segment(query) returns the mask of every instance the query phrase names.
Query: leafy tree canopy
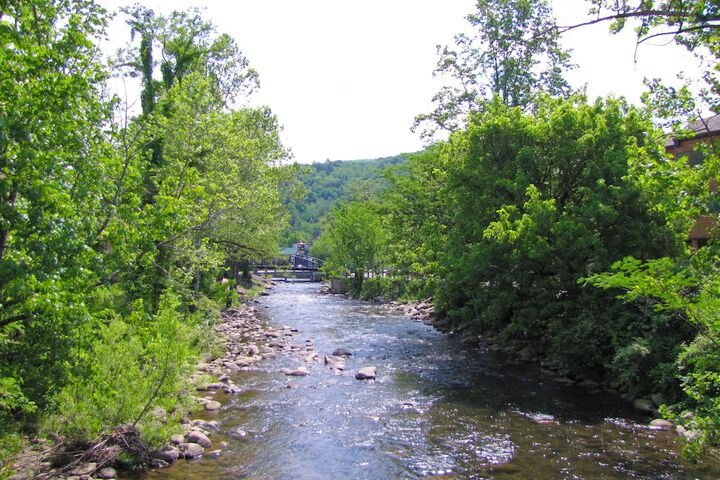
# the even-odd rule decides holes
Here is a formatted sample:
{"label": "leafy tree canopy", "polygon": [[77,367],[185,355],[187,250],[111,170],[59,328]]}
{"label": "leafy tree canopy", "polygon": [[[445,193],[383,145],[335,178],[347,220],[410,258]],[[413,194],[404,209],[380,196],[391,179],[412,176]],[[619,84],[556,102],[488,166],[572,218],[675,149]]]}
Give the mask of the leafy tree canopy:
{"label": "leafy tree canopy", "polygon": [[455,47],[438,47],[439,58],[435,73],[449,77],[452,83],[444,87],[432,99],[437,105],[433,112],[416,117],[415,128],[428,121],[431,126],[424,134],[429,135],[437,128],[454,131],[464,124],[468,113],[478,110],[481,104],[496,95],[505,103],[512,106],[526,106],[532,103],[532,97],[540,91],[560,96],[567,95],[570,89],[563,77],[564,71],[570,68],[569,53],[559,45],[558,35],[550,6],[546,0],[477,0],[477,10],[466,17],[471,26],[477,31],[475,35],[458,34],[455,38]]}

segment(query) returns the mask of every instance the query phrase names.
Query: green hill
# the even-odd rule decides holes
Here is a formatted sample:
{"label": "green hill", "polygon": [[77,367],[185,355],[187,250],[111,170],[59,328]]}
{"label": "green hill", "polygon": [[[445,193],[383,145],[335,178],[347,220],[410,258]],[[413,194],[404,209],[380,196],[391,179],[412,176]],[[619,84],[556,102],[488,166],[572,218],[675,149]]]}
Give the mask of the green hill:
{"label": "green hill", "polygon": [[406,157],[402,155],[365,160],[341,160],[317,162],[299,169],[298,178],[305,191],[304,199],[294,199],[288,194],[285,201],[291,216],[289,229],[284,233],[283,243],[289,245],[299,241],[310,241],[319,235],[322,227],[321,220],[328,213],[341,201],[373,194],[384,184],[381,174],[382,170],[388,166],[401,164],[406,161]]}

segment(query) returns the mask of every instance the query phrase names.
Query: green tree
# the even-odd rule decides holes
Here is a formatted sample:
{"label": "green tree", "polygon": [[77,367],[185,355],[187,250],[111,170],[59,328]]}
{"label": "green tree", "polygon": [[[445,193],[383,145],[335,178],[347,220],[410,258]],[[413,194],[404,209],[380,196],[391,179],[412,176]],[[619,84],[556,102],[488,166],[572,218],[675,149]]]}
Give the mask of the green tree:
{"label": "green tree", "polygon": [[[38,413],[48,417],[51,429],[83,442],[118,423],[140,426],[144,436],[164,427],[147,414],[158,406],[181,413],[185,376],[219,311],[213,297],[226,262],[274,254],[285,217],[278,186],[287,176],[278,167],[287,154],[279,140],[277,120],[268,108],[228,109],[231,102],[254,77],[227,36],[218,36],[191,12],[164,19],[140,8],[132,28],[142,36],[135,73],[145,75],[142,116],[114,123],[117,103],[103,100],[107,73],[93,40],[103,32],[107,12],[83,0],[0,2],[0,96],[0,282],[0,423],[4,427],[16,420],[36,422]],[[154,79],[153,49],[162,43],[164,81]],[[129,385],[137,387],[130,395],[117,395]]]}
{"label": "green tree", "polygon": [[386,168],[385,175],[389,184],[387,188],[381,195],[380,211],[383,216],[389,245],[393,246],[388,249],[388,261],[393,278],[405,280],[406,285],[405,290],[406,295],[427,297],[432,294],[434,286],[439,280],[440,263],[442,259],[442,252],[446,251],[448,229],[452,226],[452,213],[447,195],[447,171],[446,158],[441,155],[442,146],[436,145],[420,153],[411,155],[405,164]]}
{"label": "green tree", "polygon": [[[0,204],[0,376],[22,389],[23,395],[36,404],[45,405],[50,396],[67,378],[67,365],[76,365],[90,339],[93,322],[85,297],[98,280],[93,266],[100,262],[97,236],[100,226],[98,218],[112,196],[112,178],[117,173],[114,153],[103,134],[103,128],[109,118],[109,108],[101,99],[101,88],[106,72],[97,60],[98,52],[92,40],[103,32],[105,23],[103,11],[92,3],[76,1],[49,2],[3,2],[0,11],[0,97]],[[13,410],[6,405],[2,413]],[[29,405],[24,401],[15,406]]]}
{"label": "green tree", "polygon": [[[680,322],[693,333],[680,342],[673,373],[680,379],[685,396],[682,402],[665,410],[666,414],[699,433],[688,445],[688,452],[697,456],[705,446],[717,444],[720,437],[720,409],[717,402],[720,380],[717,364],[720,353],[718,346],[718,327],[715,313],[719,299],[717,276],[718,242],[712,240],[708,245],[694,252],[649,260],[634,256],[628,257],[614,264],[609,272],[590,276],[587,281],[617,294],[630,305],[645,305],[674,322]],[[696,123],[707,106],[716,112],[720,105],[718,72],[720,7],[717,2],[695,1],[651,0],[643,2],[590,0],[592,20],[571,28],[599,22],[611,22],[610,31],[618,32],[634,22],[639,44],[652,39],[668,37],[700,57],[711,60],[702,74],[708,86],[695,98],[687,84],[679,88],[668,87],[658,80],[648,81],[649,91],[644,97],[649,112],[671,129],[676,138],[697,134],[686,130],[687,123]],[[671,182],[661,176],[644,176],[646,191],[653,192],[658,206],[682,205],[685,209],[675,217],[686,220],[700,214],[717,216],[717,194],[706,187],[711,180],[720,177],[720,164],[715,145],[700,143],[695,147],[703,153],[703,163],[692,168],[679,171]],[[685,161],[678,158],[678,165]]]}
{"label": "green tree", "polygon": [[531,347],[538,355],[550,357],[575,370],[590,370],[603,377],[616,352],[629,340],[618,332],[642,330],[642,314],[625,310],[606,293],[576,284],[578,279],[594,271],[602,271],[628,254],[648,259],[679,251],[683,237],[669,228],[667,212],[655,207],[631,172],[645,168],[646,175],[669,176],[676,166],[665,157],[660,135],[639,112],[620,101],[608,100],[589,105],[582,99],[557,100],[542,98],[531,115],[498,100],[488,105],[483,113],[472,117],[467,130],[454,135],[443,152],[448,166],[448,208],[454,211],[438,291],[438,306],[448,317],[454,329],[485,334]]}
{"label": "green tree", "polygon": [[377,273],[381,268],[381,261],[385,245],[385,237],[380,218],[376,211],[376,206],[371,203],[350,202],[337,207],[329,216],[326,227],[318,241],[321,250],[325,249],[328,254],[323,268],[336,278],[345,278],[351,273],[353,277],[352,290],[355,295],[360,295],[366,273]]}
{"label": "green tree", "polygon": [[468,114],[476,110],[495,95],[510,106],[526,106],[532,103],[533,97],[540,91],[559,96],[567,95],[570,89],[563,77],[564,71],[571,67],[569,60],[569,52],[559,45],[558,35],[551,9],[546,0],[477,0],[477,10],[466,17],[468,21],[478,32],[474,37],[459,33],[455,38],[455,48],[438,46],[439,59],[435,73],[449,76],[452,83],[444,87],[432,99],[437,105],[433,112],[416,117],[415,128],[425,121],[430,121],[431,127],[427,134],[438,128],[455,131],[465,123]]}

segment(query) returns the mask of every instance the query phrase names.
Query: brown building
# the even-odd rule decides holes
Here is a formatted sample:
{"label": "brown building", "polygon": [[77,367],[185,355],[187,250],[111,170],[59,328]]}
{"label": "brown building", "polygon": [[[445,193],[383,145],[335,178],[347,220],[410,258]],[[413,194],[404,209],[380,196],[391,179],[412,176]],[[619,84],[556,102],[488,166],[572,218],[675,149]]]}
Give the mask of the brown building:
{"label": "brown building", "polygon": [[[699,165],[703,160],[703,151],[695,148],[700,143],[720,146],[720,115],[716,115],[699,120],[688,127],[688,135],[682,138],[669,138],[666,144],[666,151],[676,157],[686,156],[690,166]],[[706,244],[710,238],[718,238],[716,215],[701,215],[695,222],[688,235],[688,243],[696,249]],[[716,193],[718,189],[718,182],[713,178],[708,186],[710,193]]]}

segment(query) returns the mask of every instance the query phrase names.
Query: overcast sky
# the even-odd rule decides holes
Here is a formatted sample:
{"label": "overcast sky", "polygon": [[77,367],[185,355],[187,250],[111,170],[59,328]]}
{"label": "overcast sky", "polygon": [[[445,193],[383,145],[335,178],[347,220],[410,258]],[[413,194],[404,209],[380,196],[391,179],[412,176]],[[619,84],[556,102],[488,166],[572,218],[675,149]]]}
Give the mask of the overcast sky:
{"label": "overcast sky", "polygon": [[[340,0],[141,0],[143,4],[162,14],[195,6],[205,9],[205,17],[214,23],[219,31],[231,34],[260,75],[261,88],[250,100],[251,104],[269,104],[283,127],[283,143],[293,151],[293,160],[302,163],[325,160],[374,158],[419,150],[423,145],[418,135],[409,131],[415,115],[432,111],[431,98],[442,84],[431,75],[437,61],[436,44],[451,44],[455,34],[468,28],[464,16],[474,10],[475,0],[365,0],[361,2]],[[591,97],[616,94],[638,103],[644,77],[660,77],[672,84],[678,71],[697,76],[700,64],[684,49],[661,41],[642,45],[635,56],[635,41],[631,31],[612,36],[607,33],[608,24],[569,31],[563,38],[565,46],[573,50],[573,61],[579,66],[567,76],[574,87],[586,85]],[[576,23],[586,18],[587,2],[580,0],[555,0],[555,10],[560,24]],[[129,40],[129,31],[120,19],[111,27],[108,47],[113,49]],[[99,0],[110,11],[132,2],[120,0]],[[130,101],[137,100],[137,93],[130,88]]]}

